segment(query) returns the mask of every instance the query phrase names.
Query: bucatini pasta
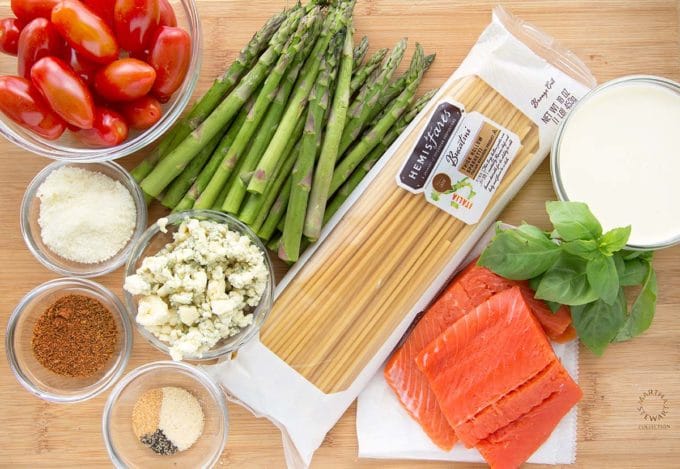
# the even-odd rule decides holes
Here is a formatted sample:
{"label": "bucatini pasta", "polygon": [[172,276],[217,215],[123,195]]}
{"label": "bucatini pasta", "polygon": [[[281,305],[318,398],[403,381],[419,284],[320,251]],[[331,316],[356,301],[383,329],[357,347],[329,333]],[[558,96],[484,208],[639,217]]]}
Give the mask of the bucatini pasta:
{"label": "bucatini pasta", "polygon": [[[467,239],[475,226],[465,224],[426,201],[422,194],[409,193],[395,184],[395,177],[428,120],[422,117],[419,123],[334,230],[278,298],[269,319],[262,329],[261,340],[268,348],[320,389],[327,393],[342,391],[348,387],[418,300],[423,292]],[[487,209],[489,211],[527,164],[534,158],[539,147],[539,130],[531,120],[479,77],[468,76],[453,83],[443,96],[464,104],[467,111],[476,111],[519,136],[522,146],[514,159]]]}

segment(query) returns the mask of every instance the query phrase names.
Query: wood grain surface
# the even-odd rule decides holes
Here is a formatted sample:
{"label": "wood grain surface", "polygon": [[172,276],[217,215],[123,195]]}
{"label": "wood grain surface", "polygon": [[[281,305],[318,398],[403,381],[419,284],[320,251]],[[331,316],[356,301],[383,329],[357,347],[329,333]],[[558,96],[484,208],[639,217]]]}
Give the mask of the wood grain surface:
{"label": "wood grain surface", "polygon": [[[580,383],[586,393],[579,410],[577,467],[657,468],[678,466],[680,459],[680,246],[659,252],[654,260],[659,279],[659,304],[654,324],[643,337],[611,347],[601,359],[582,349]],[[680,3],[676,1],[630,1],[525,0],[502,2],[517,15],[540,26],[578,54],[601,81],[632,73],[656,74],[680,81]],[[100,431],[102,407],[108,392],[81,405],[51,405],[27,393],[14,379],[5,360],[0,360],[0,467],[105,467],[109,465]],[[495,1],[358,0],[355,17],[357,35],[369,34],[372,49],[393,45],[402,35],[421,42],[427,52],[437,52],[437,60],[425,79],[424,90],[441,84],[460,62],[487,23]],[[25,247],[19,229],[19,205],[27,183],[49,160],[30,155],[2,139],[0,149],[0,312],[3,335],[8,317],[21,296],[40,283],[58,276],[39,265]],[[265,19],[291,1],[253,0],[197,1],[204,29],[204,54],[198,92],[203,92]],[[265,419],[257,419],[241,408],[231,404],[229,440],[218,467],[230,465],[241,468],[284,467],[283,453],[279,431]],[[313,467],[396,467],[451,467],[450,463],[358,460],[354,420],[355,410],[352,406],[329,434],[314,458]],[[502,215],[503,220],[511,223],[526,222],[546,226],[543,202],[555,198],[545,163]],[[638,400],[646,390],[659,390],[668,401],[668,415],[651,426],[640,413]],[[165,357],[147,345],[139,334],[135,334],[135,345],[128,369]],[[118,271],[99,280],[120,295],[122,273]],[[13,63],[6,58],[0,60],[0,71],[9,74]],[[0,1],[0,17],[9,16],[9,0]],[[153,220],[163,212],[154,205],[149,218]],[[135,164],[135,156],[121,161],[129,169]]]}

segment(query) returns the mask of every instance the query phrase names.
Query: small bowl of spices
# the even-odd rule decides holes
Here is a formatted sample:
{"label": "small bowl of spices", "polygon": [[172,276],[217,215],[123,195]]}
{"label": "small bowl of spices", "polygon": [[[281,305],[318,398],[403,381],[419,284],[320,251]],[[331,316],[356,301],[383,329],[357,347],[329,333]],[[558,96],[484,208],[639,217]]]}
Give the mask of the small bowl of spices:
{"label": "small bowl of spices", "polygon": [[89,280],[74,278],[65,278],[49,281],[39,286],[26,295],[17,306],[9,319],[5,340],[6,353],[10,366],[18,381],[33,394],[48,401],[60,403],[69,403],[87,400],[101,393],[121,376],[126,366],[132,347],[132,325],[123,305],[113,293],[101,285]]}
{"label": "small bowl of spices", "polygon": [[111,272],[121,266],[126,260],[135,242],[145,230],[147,221],[147,209],[143,193],[134,179],[123,167],[114,162],[92,163],[55,162],[44,168],[28,186],[21,205],[21,231],[27,246],[38,261],[48,268],[62,275],[85,277],[95,277]]}
{"label": "small bowl of spices", "polygon": [[213,467],[218,460],[226,442],[228,427],[228,417],[226,401],[220,388],[205,372],[193,366],[179,362],[163,361],[148,364],[135,369],[122,379],[111,392],[103,412],[102,431],[109,456],[116,467]]}

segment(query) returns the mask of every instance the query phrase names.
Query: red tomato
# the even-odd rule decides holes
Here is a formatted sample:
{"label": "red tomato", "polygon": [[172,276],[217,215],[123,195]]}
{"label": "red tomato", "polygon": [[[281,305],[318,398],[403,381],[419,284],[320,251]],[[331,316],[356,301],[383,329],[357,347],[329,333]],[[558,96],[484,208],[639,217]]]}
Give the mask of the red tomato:
{"label": "red tomato", "polygon": [[177,26],[177,21],[176,16],[174,10],[170,4],[168,0],[159,0],[160,14],[160,26],[169,26],[173,27]]}
{"label": "red tomato", "polygon": [[114,6],[114,28],[121,47],[132,52],[138,52],[143,50],[149,46],[154,32],[158,28],[160,21],[160,11],[159,0],[116,0]]}
{"label": "red tomato", "polygon": [[15,16],[26,23],[38,17],[49,19],[53,8],[61,0],[11,0],[11,8]]}
{"label": "red tomato", "polygon": [[51,20],[56,30],[65,38],[69,45],[78,51],[84,57],[98,63],[108,63],[118,58],[119,48],[112,31],[104,21],[78,0],[63,0],[52,11]]}
{"label": "red tomato", "polygon": [[65,48],[63,41],[53,26],[47,19],[41,18],[36,18],[25,26],[19,37],[18,48],[18,73],[26,78],[30,78],[30,71],[33,64],[43,57],[50,56],[62,56]]}
{"label": "red tomato", "polygon": [[170,97],[182,84],[189,68],[191,53],[191,39],[188,33],[181,28],[162,26],[154,37],[154,42],[149,53],[148,62],[156,71],[157,77],[151,92],[163,102],[167,101]]}
{"label": "red tomato", "polygon": [[130,127],[137,130],[145,130],[151,127],[161,118],[162,112],[161,104],[154,98],[150,96],[145,96],[134,101],[122,104],[119,109]]}
{"label": "red tomato", "polygon": [[109,109],[101,107],[95,109],[95,117],[92,129],[80,130],[75,134],[80,141],[89,145],[100,147],[110,147],[118,145],[126,140],[128,135],[128,126],[123,117],[119,114]]}
{"label": "red tomato", "polygon": [[0,110],[16,123],[49,140],[54,140],[60,137],[65,129],[65,123],[57,114],[53,112],[38,92],[26,78],[13,76],[2,76],[0,80]]}
{"label": "red tomato", "polygon": [[1,20],[0,21],[0,51],[1,51],[7,54],[16,56],[18,52],[18,41],[23,25],[20,20],[13,18],[6,18]]}
{"label": "red tomato", "polygon": [[113,0],[81,0],[87,6],[101,18],[111,27],[113,27]]}
{"label": "red tomato", "polygon": [[31,70],[31,80],[45,98],[53,110],[67,122],[79,128],[86,129],[92,128],[94,119],[94,109],[93,98],[89,90],[83,82],[69,66],[60,59],[53,57],[47,57],[37,61]]}
{"label": "red tomato", "polygon": [[79,77],[90,87],[94,86],[94,80],[99,65],[83,57],[74,49],[69,47],[66,54],[67,62],[68,64]]}
{"label": "red tomato", "polygon": [[102,97],[110,101],[129,101],[134,100],[148,94],[152,87],[156,78],[156,73],[150,65],[137,59],[131,58],[124,58],[113,62],[97,72],[95,79],[95,90]]}

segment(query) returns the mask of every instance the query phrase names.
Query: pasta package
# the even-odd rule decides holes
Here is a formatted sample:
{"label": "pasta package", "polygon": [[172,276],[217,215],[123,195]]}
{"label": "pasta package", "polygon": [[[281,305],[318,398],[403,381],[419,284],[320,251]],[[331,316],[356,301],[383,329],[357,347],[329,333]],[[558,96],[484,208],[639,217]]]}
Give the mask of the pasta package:
{"label": "pasta package", "polygon": [[307,465],[323,438],[387,358],[417,314],[429,304],[505,206],[521,188],[549,152],[558,126],[573,106],[596,83],[587,69],[572,53],[559,47],[553,39],[498,7],[491,22],[463,62],[426,107],[385,154],[325,228],[318,243],[311,247],[278,286],[275,304],[257,339],[240,351],[236,360],[219,365],[211,370],[237,400],[277,423],[284,433],[289,465]]}

